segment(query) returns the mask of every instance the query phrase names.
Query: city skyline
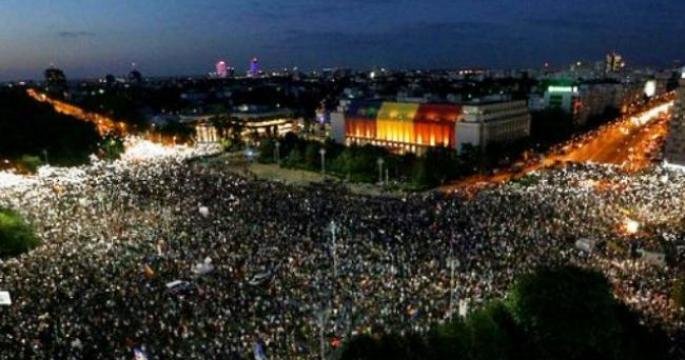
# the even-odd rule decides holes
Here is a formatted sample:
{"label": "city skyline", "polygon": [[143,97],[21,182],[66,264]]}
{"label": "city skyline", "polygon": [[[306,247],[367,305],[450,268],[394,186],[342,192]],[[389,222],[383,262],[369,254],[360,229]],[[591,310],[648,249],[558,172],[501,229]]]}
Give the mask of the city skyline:
{"label": "city skyline", "polygon": [[685,352],[685,58],[680,35],[685,32],[685,1],[661,0],[287,0],[33,0],[0,0],[0,330],[0,359],[251,359],[358,360],[371,359],[684,360]]}
{"label": "city skyline", "polygon": [[245,2],[208,0],[164,2],[162,7],[158,1],[139,2],[106,0],[95,3],[73,0],[50,1],[38,0],[29,4],[15,0],[0,2],[0,80],[40,78],[43,70],[51,64],[63,69],[69,78],[98,77],[108,73],[126,74],[134,61],[143,74],[154,76],[201,74],[212,71],[212,65],[221,59],[233,64],[240,73],[247,70],[250,59],[258,56],[265,70],[297,66],[304,70],[331,67],[370,68],[375,66],[394,68],[451,68],[472,66],[498,68],[538,67],[547,62],[557,67],[578,60],[600,60],[607,51],[617,50],[627,58],[629,66],[669,66],[682,56],[678,36],[685,28],[677,16],[685,10],[685,4],[663,1],[646,4],[636,0],[617,2],[585,0],[559,4],[549,0],[531,2],[509,1],[418,1],[354,0],[343,3],[297,0],[283,4],[270,0]]}

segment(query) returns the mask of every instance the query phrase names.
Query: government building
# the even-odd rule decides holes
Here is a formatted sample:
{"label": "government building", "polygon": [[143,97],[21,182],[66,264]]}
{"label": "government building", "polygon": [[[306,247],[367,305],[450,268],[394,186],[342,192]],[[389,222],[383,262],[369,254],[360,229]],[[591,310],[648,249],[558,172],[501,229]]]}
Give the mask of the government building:
{"label": "government building", "polygon": [[430,104],[373,100],[353,102],[331,115],[331,129],[332,137],[336,142],[347,145],[363,145],[368,144],[385,147],[396,153],[424,153],[427,148],[439,146],[459,150],[466,144],[484,147],[491,143],[500,142],[508,142],[530,135],[530,115],[525,101],[495,101],[479,103],[474,102],[463,105],[445,104]]}

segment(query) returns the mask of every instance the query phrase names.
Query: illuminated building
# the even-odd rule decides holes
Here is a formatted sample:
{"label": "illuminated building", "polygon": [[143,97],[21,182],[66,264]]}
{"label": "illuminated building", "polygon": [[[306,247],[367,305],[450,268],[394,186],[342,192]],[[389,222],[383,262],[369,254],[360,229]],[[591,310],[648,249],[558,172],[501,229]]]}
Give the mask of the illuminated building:
{"label": "illuminated building", "polygon": [[625,103],[630,103],[634,101],[635,95],[643,96],[643,87],[632,87],[616,82],[607,81],[605,82],[590,82],[578,83],[570,81],[556,81],[549,85],[544,94],[544,104],[546,109],[555,110],[560,110],[570,115],[574,125],[581,126],[585,124],[590,118],[604,114],[607,109],[621,109]]}
{"label": "illuminated building", "polygon": [[231,120],[240,122],[243,127],[242,137],[254,136],[283,136],[289,132],[297,132],[297,121],[294,116],[294,114],[290,109],[282,108],[272,108],[260,106],[250,106],[244,105],[239,107],[230,113]]}
{"label": "illuminated building", "polygon": [[454,105],[409,103],[374,101],[360,101],[351,103],[345,111],[331,114],[332,137],[335,141],[349,145],[355,144],[360,145],[368,144],[385,147],[397,152],[403,153],[407,152],[422,153],[427,147],[444,146],[450,148],[455,148],[456,140],[455,125],[461,118],[461,107]]}
{"label": "illuminated building", "polygon": [[[218,117],[214,114],[202,114],[184,115],[180,116],[180,122],[191,125],[195,131],[195,140],[199,143],[213,143],[231,137],[230,131],[237,126],[241,129],[241,139],[246,140],[253,138],[279,136],[283,136],[289,132],[297,132],[297,122],[291,110],[283,108],[274,109],[257,106],[251,106],[243,105],[231,112]],[[222,126],[215,126],[221,122]]]}
{"label": "illuminated building", "polygon": [[256,57],[251,60],[249,68],[247,75],[249,77],[258,77],[260,74],[260,66],[257,58]]}
{"label": "illuminated building", "polygon": [[225,61],[219,61],[216,65],[216,73],[217,77],[222,79],[227,77],[228,75],[228,69],[227,65]]}
{"label": "illuminated building", "polygon": [[673,110],[672,120],[670,122],[670,132],[666,144],[664,157],[666,162],[669,164],[681,166],[685,166],[685,70],[684,68],[682,77],[679,81],[679,86]]}
{"label": "illuminated building", "polygon": [[625,62],[620,54],[612,52],[606,55],[605,70],[605,74],[621,72],[625,66]]}
{"label": "illuminated building", "polygon": [[561,110],[567,113],[573,113],[575,104],[579,95],[579,88],[573,83],[560,83],[549,85],[544,95],[545,108]]}
{"label": "illuminated building", "polygon": [[493,143],[503,143],[510,142],[530,136],[531,117],[526,101],[487,101],[485,102],[476,102],[463,106],[463,120],[456,123],[457,143],[455,148],[460,149],[467,144],[483,148]]}
{"label": "illuminated building", "polygon": [[644,92],[645,96],[652,98],[656,93],[657,89],[657,84],[656,80],[649,80],[645,82]]}

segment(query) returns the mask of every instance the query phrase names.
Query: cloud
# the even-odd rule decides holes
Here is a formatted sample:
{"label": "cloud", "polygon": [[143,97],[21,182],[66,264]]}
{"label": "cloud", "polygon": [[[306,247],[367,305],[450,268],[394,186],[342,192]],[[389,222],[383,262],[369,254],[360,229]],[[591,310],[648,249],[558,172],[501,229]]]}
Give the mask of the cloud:
{"label": "cloud", "polygon": [[67,39],[81,38],[86,37],[91,37],[95,36],[95,33],[90,32],[86,31],[61,31],[56,34],[60,37]]}
{"label": "cloud", "polygon": [[268,45],[270,51],[286,54],[304,62],[316,63],[317,59],[324,57],[332,62],[349,64],[353,66],[365,66],[377,64],[404,67],[448,67],[462,65],[511,65],[508,60],[531,56],[522,56],[520,44],[524,41],[521,34],[511,29],[508,25],[485,21],[472,20],[449,22],[419,22],[401,25],[380,31],[318,31],[314,29],[285,31]]}
{"label": "cloud", "polygon": [[279,20],[284,21],[300,20],[303,18],[321,18],[325,19],[338,14],[357,14],[373,10],[380,10],[395,7],[402,6],[406,0],[347,0],[335,2],[327,1],[295,0],[282,1],[262,0],[253,0],[250,4],[246,11],[246,15],[271,22]]}

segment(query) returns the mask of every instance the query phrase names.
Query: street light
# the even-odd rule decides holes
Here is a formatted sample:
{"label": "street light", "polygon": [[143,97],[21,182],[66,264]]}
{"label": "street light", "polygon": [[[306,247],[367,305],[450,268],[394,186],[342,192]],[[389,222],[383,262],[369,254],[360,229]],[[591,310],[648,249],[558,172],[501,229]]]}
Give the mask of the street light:
{"label": "street light", "polygon": [[321,170],[322,176],[325,176],[325,158],[326,152],[325,148],[321,148],[319,152],[321,156]]}
{"label": "street light", "polygon": [[331,250],[333,261],[333,272],[334,280],[337,280],[337,241],[336,237],[337,231],[338,228],[336,222],[332,220],[330,223],[329,228],[332,237]]}
{"label": "street light", "polygon": [[455,267],[459,267],[460,263],[458,259],[454,256],[453,243],[450,250],[450,256],[448,260],[450,268],[450,293],[449,302],[448,317],[451,318],[454,312],[454,308],[455,276]]}
{"label": "street light", "polygon": [[247,157],[248,162],[252,163],[256,154],[252,148],[248,147],[244,152],[246,159]]}
{"label": "street light", "polygon": [[383,185],[383,169],[384,159],[380,157],[379,157],[377,161],[379,174],[379,184]]}
{"label": "street light", "polygon": [[324,336],[325,334],[325,326],[327,321],[328,315],[328,310],[326,306],[322,306],[320,310],[318,311],[317,316],[319,324],[319,329],[320,351],[320,356],[321,360],[325,360],[325,351],[326,349]]}

